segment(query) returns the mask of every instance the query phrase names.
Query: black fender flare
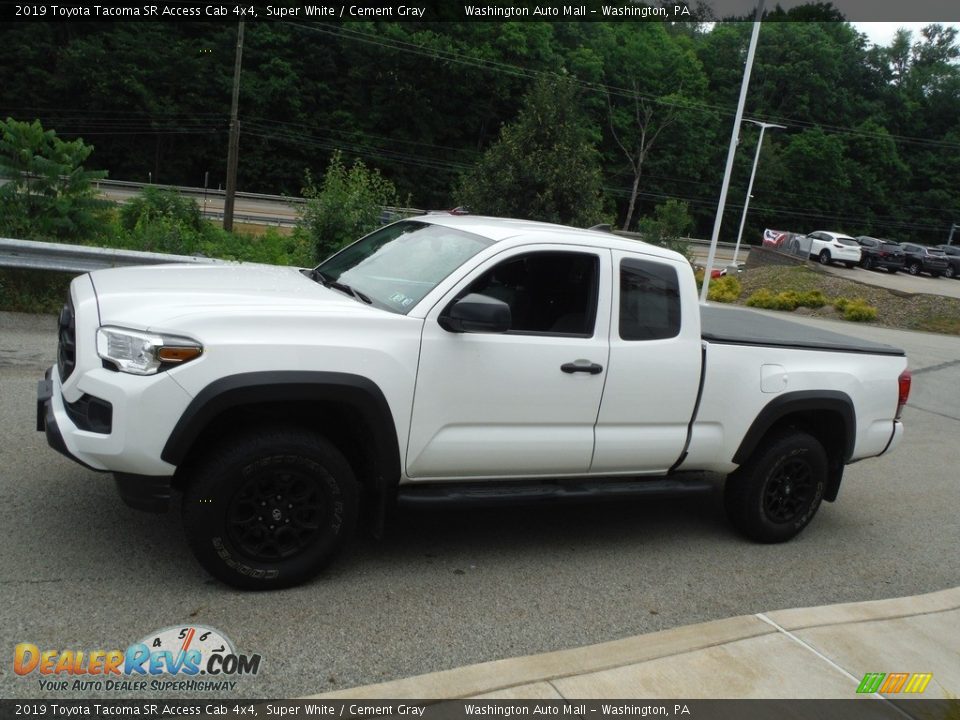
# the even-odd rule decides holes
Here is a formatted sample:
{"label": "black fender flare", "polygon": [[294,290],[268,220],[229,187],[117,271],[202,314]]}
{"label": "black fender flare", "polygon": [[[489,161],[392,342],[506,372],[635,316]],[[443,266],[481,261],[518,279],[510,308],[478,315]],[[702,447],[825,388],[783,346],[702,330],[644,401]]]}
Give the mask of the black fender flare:
{"label": "black fender flare", "polygon": [[231,375],[218,379],[203,388],[192,400],[173,429],[165,444],[160,458],[173,465],[180,465],[190,451],[196,439],[216,417],[229,410],[255,404],[292,402],[331,401],[348,405],[357,411],[370,431],[370,440],[374,448],[376,475],[373,480],[377,496],[377,524],[382,527],[387,503],[399,484],[401,461],[395,422],[387,400],[378,385],[366,377],[348,373],[316,371],[265,371]]}
{"label": "black fender flare", "polygon": [[818,411],[830,411],[839,415],[844,425],[844,443],[839,464],[831,469],[824,497],[828,502],[836,499],[842,477],[844,465],[850,461],[854,451],[856,439],[856,415],[851,397],[841,391],[817,390],[788,392],[777,396],[763,407],[747,431],[732,459],[734,463],[741,465],[749,459],[770,427],[783,418],[795,413]]}

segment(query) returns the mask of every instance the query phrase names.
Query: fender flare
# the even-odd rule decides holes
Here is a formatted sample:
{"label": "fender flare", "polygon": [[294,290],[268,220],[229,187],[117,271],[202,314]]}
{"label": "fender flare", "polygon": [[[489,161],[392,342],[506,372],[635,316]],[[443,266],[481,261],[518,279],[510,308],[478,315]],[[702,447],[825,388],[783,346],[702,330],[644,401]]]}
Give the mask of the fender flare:
{"label": "fender flare", "polygon": [[796,391],[777,396],[764,407],[750,426],[733,457],[733,462],[741,465],[749,459],[765,434],[774,423],[791,414],[799,412],[822,411],[836,412],[841,418],[844,426],[845,435],[840,464],[830,469],[830,475],[824,495],[825,500],[832,501],[836,499],[842,478],[844,465],[849,463],[854,451],[856,439],[856,416],[852,399],[846,394],[839,391],[820,390],[822,391]]}
{"label": "fender flare", "polygon": [[401,462],[396,427],[391,410],[381,389],[370,379],[355,374],[317,371],[267,371],[236,374],[218,379],[206,386],[194,397],[171,432],[161,454],[162,460],[177,466],[186,458],[196,439],[214,419],[225,411],[249,405],[267,403],[332,401],[350,406],[357,411],[370,431],[370,440],[374,448],[376,475],[373,479],[378,497],[379,514],[381,522],[390,493],[399,483]]}

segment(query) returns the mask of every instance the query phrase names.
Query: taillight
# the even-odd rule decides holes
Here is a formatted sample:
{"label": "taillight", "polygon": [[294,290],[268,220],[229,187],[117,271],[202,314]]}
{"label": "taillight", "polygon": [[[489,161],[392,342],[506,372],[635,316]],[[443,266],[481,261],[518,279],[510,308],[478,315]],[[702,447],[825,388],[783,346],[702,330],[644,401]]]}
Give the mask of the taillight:
{"label": "taillight", "polygon": [[912,382],[912,375],[910,370],[904,370],[900,375],[898,379],[898,402],[895,419],[899,420],[901,416],[903,407],[905,406],[908,400]]}

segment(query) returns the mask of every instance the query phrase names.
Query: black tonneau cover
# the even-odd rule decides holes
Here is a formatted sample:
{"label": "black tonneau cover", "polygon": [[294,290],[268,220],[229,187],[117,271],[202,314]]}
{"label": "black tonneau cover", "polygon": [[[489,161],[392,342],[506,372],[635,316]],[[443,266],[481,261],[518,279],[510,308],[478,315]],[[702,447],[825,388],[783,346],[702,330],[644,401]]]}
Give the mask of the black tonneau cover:
{"label": "black tonneau cover", "polygon": [[816,328],[745,309],[709,305],[701,307],[701,334],[703,339],[715,343],[769,346],[801,349],[902,356],[906,354],[903,350],[892,346],[855,338],[851,336]]}

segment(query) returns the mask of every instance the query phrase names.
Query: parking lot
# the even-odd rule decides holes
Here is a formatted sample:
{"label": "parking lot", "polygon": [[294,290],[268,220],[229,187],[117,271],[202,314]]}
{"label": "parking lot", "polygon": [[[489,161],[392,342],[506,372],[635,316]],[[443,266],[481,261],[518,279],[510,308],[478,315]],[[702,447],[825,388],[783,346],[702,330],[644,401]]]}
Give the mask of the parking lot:
{"label": "parking lot", "polygon": [[[906,347],[914,373],[914,389],[905,416],[907,435],[894,455],[849,466],[837,504],[827,504],[802,536],[783,546],[761,546],[744,542],[728,528],[716,497],[649,499],[605,505],[410,513],[383,542],[361,537],[352,552],[314,582],[289,590],[265,594],[242,593],[211,580],[193,560],[180,529],[179,512],[149,516],[123,506],[109,476],[90,472],[51,451],[35,428],[35,383],[55,356],[54,318],[0,313],[0,419],[5,429],[0,450],[0,523],[5,530],[0,563],[0,630],[7,659],[0,664],[0,695],[5,698],[84,697],[84,693],[39,691],[36,676],[21,678],[12,673],[11,651],[18,642],[32,642],[45,649],[121,649],[160,628],[196,622],[220,629],[243,652],[263,655],[260,674],[240,679],[232,697],[290,697],[418,674],[486,660],[573,647],[702,621],[781,608],[912,595],[960,585],[960,526],[955,519],[960,498],[955,445],[960,426],[960,338],[843,324],[843,332]],[[960,288],[959,282],[897,276],[896,280]],[[842,275],[882,277],[886,274],[842,270]]]}

